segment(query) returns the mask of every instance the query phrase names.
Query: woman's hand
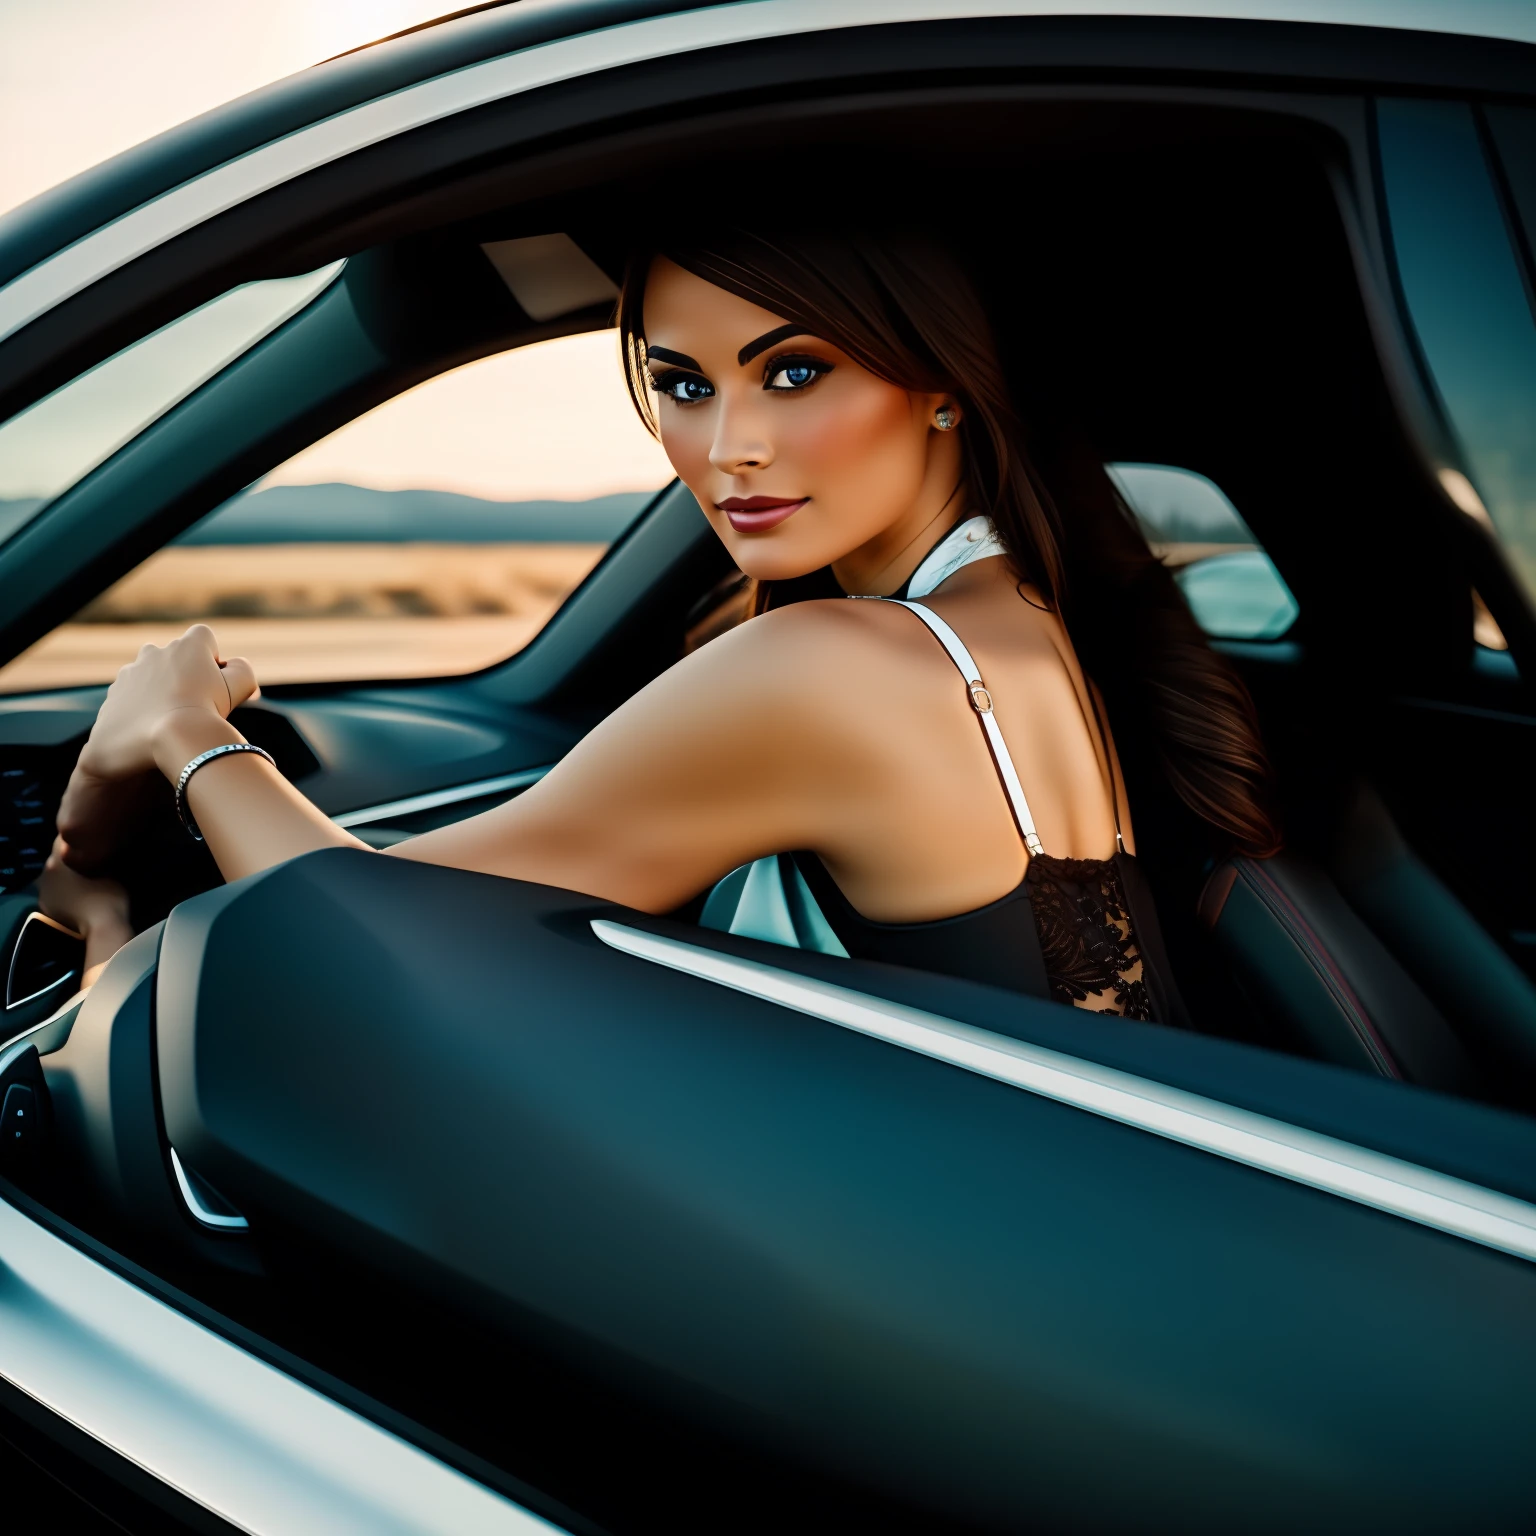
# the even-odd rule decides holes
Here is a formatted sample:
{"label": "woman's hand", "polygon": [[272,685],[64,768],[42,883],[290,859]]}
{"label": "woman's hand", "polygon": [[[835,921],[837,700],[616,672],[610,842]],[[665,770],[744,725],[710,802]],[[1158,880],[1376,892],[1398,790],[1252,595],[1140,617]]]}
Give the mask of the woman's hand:
{"label": "woman's hand", "polygon": [[99,868],[117,841],[123,823],[140,801],[147,783],[157,769],[173,778],[187,759],[170,764],[189,739],[207,738],[207,746],[238,737],[223,722],[232,710],[259,692],[253,668],[243,657],[220,661],[216,639],[207,625],[195,625],[165,647],[145,645],[134,662],[121,669],[105,699],[62,799],[58,820],[62,843],[58,856],[74,870],[87,872]]}
{"label": "woman's hand", "polygon": [[129,915],[129,900],[126,890],[114,880],[89,878],[74,871],[64,862],[62,839],[57,839],[39,881],[40,906],[45,915],[81,934],[87,940],[83,984],[90,985],[100,967],[133,936]]}
{"label": "woman's hand", "polygon": [[92,778],[109,781],[131,778],[154,771],[170,719],[184,710],[225,720],[232,710],[259,692],[253,668],[243,657],[220,661],[216,639],[210,627],[199,623],[166,646],[144,645],[135,661],[121,669],[108,693],[80,758],[80,767]]}

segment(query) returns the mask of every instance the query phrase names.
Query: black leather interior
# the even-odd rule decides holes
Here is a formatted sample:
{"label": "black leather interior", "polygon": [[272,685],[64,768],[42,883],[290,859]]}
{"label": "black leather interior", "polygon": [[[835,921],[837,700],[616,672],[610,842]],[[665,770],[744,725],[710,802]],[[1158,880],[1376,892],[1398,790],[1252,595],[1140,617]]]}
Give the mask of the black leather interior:
{"label": "black leather interior", "polygon": [[1321,860],[1290,850],[1268,860],[1231,859],[1214,870],[1200,897],[1200,913],[1250,1002],[1298,1051],[1359,1070],[1459,1094],[1518,1098],[1536,1075],[1536,988],[1440,879],[1414,854],[1376,792],[1362,784],[1350,796],[1334,845]]}
{"label": "black leather interior", "polygon": [[1307,1054],[1379,1075],[1464,1092],[1472,1086],[1472,1067],[1446,1020],[1344,899],[1325,870],[1304,856],[1287,852],[1265,860],[1235,858],[1217,869],[1201,896],[1201,913],[1228,957],[1238,982],[1254,1004],[1296,1047]]}
{"label": "black leather interior", "polygon": [[1494,1081],[1494,1085],[1527,1094],[1536,1081],[1536,986],[1434,872],[1414,853],[1379,796],[1366,785],[1358,786],[1341,825],[1331,869],[1341,893],[1388,947]]}

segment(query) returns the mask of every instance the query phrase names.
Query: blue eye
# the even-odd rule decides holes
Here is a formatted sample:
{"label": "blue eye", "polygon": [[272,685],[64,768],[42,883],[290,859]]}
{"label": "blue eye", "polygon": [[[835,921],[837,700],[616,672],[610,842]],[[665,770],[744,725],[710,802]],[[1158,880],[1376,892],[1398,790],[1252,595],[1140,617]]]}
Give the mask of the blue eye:
{"label": "blue eye", "polygon": [[764,389],[786,392],[793,392],[807,388],[823,375],[831,371],[831,365],[814,358],[779,358],[769,365],[765,378]]}
{"label": "blue eye", "polygon": [[685,404],[695,403],[712,397],[715,392],[713,386],[701,376],[681,373],[670,373],[652,381],[658,393]]}

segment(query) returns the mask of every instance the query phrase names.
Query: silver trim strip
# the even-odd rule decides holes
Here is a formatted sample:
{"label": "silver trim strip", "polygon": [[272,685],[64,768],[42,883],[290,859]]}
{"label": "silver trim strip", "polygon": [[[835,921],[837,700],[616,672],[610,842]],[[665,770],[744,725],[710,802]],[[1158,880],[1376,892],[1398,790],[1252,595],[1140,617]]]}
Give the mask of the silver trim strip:
{"label": "silver trim strip", "polygon": [[499,793],[508,793],[525,788],[538,781],[551,770],[549,764],[490,779],[478,781],[339,814],[331,818],[335,825],[344,828],[373,824],[390,818],[438,808]]}
{"label": "silver trim strip", "polygon": [[4,1005],[7,1012],[35,1001],[66,982],[76,978],[79,973],[71,969],[51,983],[26,996]]}
{"label": "silver trim strip", "polygon": [[0,340],[139,256],[253,197],[351,153],[446,117],[530,90],[627,64],[730,44],[865,25],[1037,15],[1088,16],[1100,15],[1262,19],[1436,30],[1536,41],[1536,19],[1515,22],[1509,7],[1469,0],[1453,7],[1386,8],[1377,0],[1253,0],[1240,6],[1213,0],[1172,4],[1146,0],[899,0],[740,0],[716,7],[649,18],[553,41],[435,77],[342,112],[262,146],[180,185],[75,242],[18,276],[0,292]]}
{"label": "silver trim strip", "polygon": [[0,1080],[4,1075],[33,1042],[22,1036],[6,1043],[0,1050]]}
{"label": "silver trim strip", "polygon": [[78,975],[78,970],[71,969],[50,983],[23,997],[12,1000],[10,996],[17,961],[28,930],[35,922],[59,932],[59,926],[37,910],[28,914],[19,929],[12,950],[6,979],[4,1008],[6,1012],[34,1001]]}
{"label": "silver trim strip", "polygon": [[29,1044],[36,1045],[40,1056],[45,1056],[61,1048],[68,1038],[73,1025],[74,1019],[90,990],[85,988],[66,1000],[45,1020],[14,1035],[0,1039],[0,1071],[13,1046]]}
{"label": "silver trim strip", "polygon": [[1536,1206],[1405,1161],[1153,1081],[863,993],[601,919],[590,924],[600,941],[626,954],[698,977],[1024,1090],[1526,1260],[1536,1261]]}
{"label": "silver trim strip", "polygon": [[140,1289],[0,1200],[0,1374],[51,1411],[241,1530],[283,1536],[333,1536],[339,1532],[416,1533],[429,1536],[548,1536],[559,1529],[247,1352]]}
{"label": "silver trim strip", "polygon": [[244,1216],[236,1214],[227,1215],[213,1211],[205,1204],[190,1181],[175,1149],[170,1147],[170,1159],[175,1180],[185,1205],[196,1221],[212,1229],[231,1232],[249,1230],[249,1222]]}

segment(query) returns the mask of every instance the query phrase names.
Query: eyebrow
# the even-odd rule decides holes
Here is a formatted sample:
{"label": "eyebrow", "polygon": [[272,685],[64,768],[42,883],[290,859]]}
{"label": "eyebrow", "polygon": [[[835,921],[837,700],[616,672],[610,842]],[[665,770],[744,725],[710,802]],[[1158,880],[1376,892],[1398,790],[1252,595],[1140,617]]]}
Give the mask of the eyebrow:
{"label": "eyebrow", "polygon": [[782,341],[795,336],[811,334],[802,326],[795,324],[785,324],[760,336],[743,347],[738,354],[738,362],[740,366],[745,366],[764,351]]}
{"label": "eyebrow", "polygon": [[646,346],[646,361],[655,360],[702,372],[701,366],[693,357],[656,346]]}

